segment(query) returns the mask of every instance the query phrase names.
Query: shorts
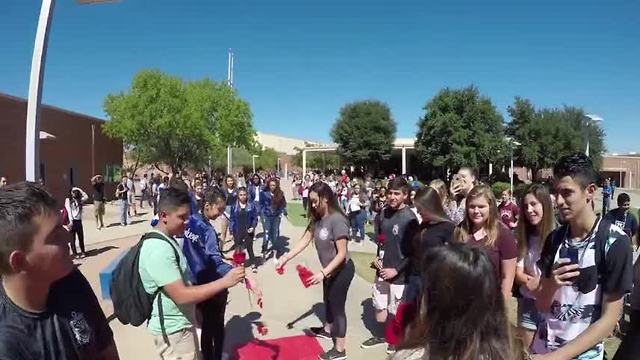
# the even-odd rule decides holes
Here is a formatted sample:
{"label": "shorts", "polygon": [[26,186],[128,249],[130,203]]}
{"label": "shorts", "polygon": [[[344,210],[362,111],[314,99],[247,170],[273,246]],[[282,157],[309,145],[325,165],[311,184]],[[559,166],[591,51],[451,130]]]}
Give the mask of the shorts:
{"label": "shorts", "polygon": [[540,316],[538,311],[535,305],[535,299],[525,297],[517,298],[517,306],[518,326],[528,330],[535,331],[537,330],[538,323],[540,322]]}
{"label": "shorts", "polygon": [[128,201],[130,204],[135,202],[135,194],[131,192],[128,192]]}
{"label": "shorts", "polygon": [[94,214],[96,217],[100,216],[104,216],[105,212],[105,205],[103,201],[94,201]]}
{"label": "shorts", "polygon": [[402,298],[405,288],[404,284],[401,285],[391,284],[379,278],[378,278],[373,285],[373,290],[372,299],[374,308],[379,311],[386,310],[390,313],[395,315]]}

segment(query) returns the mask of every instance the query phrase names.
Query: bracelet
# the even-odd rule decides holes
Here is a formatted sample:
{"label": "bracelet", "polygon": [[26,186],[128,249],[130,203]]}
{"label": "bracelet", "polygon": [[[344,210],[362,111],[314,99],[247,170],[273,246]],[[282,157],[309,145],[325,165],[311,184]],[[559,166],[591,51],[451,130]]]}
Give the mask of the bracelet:
{"label": "bracelet", "polygon": [[324,279],[325,277],[325,280],[327,276],[326,275],[322,269],[321,272],[323,276]]}

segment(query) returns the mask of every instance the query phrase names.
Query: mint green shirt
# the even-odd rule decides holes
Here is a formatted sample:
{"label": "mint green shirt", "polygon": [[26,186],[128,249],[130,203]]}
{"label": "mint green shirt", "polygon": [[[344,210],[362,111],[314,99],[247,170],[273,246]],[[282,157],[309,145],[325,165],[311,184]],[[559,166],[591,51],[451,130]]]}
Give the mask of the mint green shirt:
{"label": "mint green shirt", "polygon": [[[168,240],[171,244],[164,240],[158,239],[145,239],[140,252],[139,265],[140,278],[147,293],[153,294],[160,288],[181,279],[186,285],[190,285],[188,278],[189,267],[186,260],[176,240],[168,237],[159,231],[154,230],[150,231]],[[162,334],[157,303],[157,296],[161,296],[163,310],[165,330],[167,334],[172,334],[187,328],[191,328],[195,322],[195,305],[191,304],[183,305],[176,305],[162,289],[154,300],[152,314],[148,326],[151,333],[158,336]],[[179,264],[176,260],[175,253],[172,246],[176,249],[180,257]]]}

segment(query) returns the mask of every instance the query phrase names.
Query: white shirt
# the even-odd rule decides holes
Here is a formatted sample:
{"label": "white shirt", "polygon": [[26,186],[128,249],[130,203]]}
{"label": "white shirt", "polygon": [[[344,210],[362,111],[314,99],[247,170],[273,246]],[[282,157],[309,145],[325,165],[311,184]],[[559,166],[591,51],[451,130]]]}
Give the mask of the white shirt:
{"label": "white shirt", "polygon": [[[529,236],[527,240],[528,244],[528,250],[524,258],[520,259],[517,263],[517,268],[523,268],[525,274],[539,278],[543,274],[539,268],[536,264],[540,257],[541,248],[540,247],[540,236]],[[532,292],[527,289],[525,285],[520,285],[520,293],[525,297],[531,299],[536,299]]]}

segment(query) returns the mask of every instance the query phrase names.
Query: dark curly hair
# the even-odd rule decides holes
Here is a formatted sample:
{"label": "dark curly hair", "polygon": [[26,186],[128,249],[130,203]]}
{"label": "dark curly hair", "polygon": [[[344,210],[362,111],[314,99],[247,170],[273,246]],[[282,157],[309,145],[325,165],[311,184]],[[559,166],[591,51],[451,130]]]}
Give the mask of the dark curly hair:
{"label": "dark curly hair", "polygon": [[585,188],[591,184],[596,183],[598,177],[593,165],[591,158],[582,153],[576,153],[564,156],[558,160],[553,169],[554,177],[558,179],[568,176],[574,179],[580,185]]}

